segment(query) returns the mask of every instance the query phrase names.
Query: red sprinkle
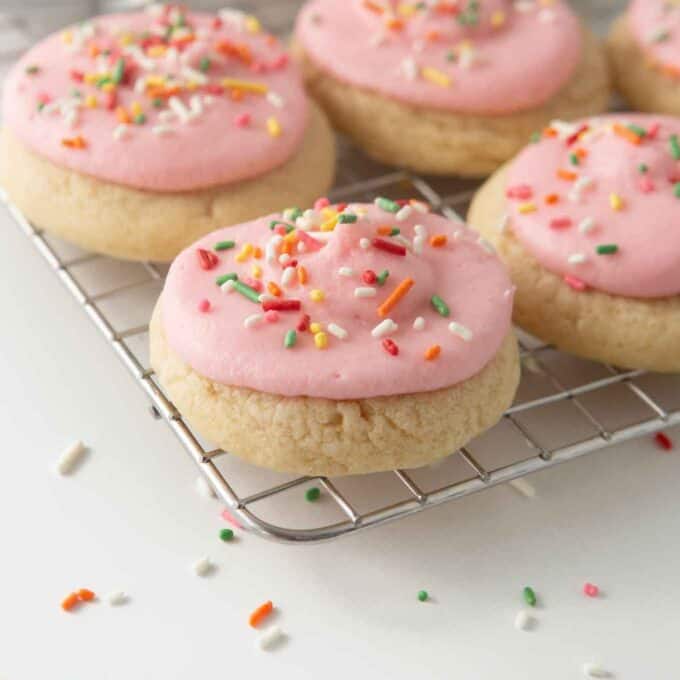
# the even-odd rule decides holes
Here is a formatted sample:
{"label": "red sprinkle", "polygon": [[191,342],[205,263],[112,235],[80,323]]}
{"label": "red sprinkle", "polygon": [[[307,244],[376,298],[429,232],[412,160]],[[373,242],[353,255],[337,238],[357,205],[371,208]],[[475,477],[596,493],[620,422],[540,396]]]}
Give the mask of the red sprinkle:
{"label": "red sprinkle", "polygon": [[406,249],[403,245],[395,243],[379,238],[374,238],[372,241],[372,245],[376,248],[395,255],[404,256],[406,255]]}
{"label": "red sprinkle", "polygon": [[247,113],[243,113],[235,117],[234,122],[237,127],[242,128],[249,126],[251,122],[251,115]]}
{"label": "red sprinkle", "polygon": [[299,311],[301,308],[301,301],[296,299],[277,299],[273,300],[264,300],[262,303],[262,307],[265,312],[272,310],[284,312],[287,311]]}
{"label": "red sprinkle", "polygon": [[199,248],[197,252],[200,267],[205,270],[210,270],[214,268],[219,262],[219,258],[213,253],[207,250]]}
{"label": "red sprinkle", "polygon": [[647,130],[646,138],[649,139],[655,139],[658,135],[658,133],[660,129],[660,123],[656,123],[652,124]]}
{"label": "red sprinkle", "polygon": [[307,314],[303,314],[298,321],[296,328],[296,330],[300,332],[304,332],[308,330],[310,325],[311,317]]}
{"label": "red sprinkle", "polygon": [[583,587],[583,591],[586,596],[593,598],[598,596],[599,590],[598,586],[591,583],[585,583]]}
{"label": "red sprinkle", "polygon": [[533,194],[532,188],[528,185],[518,185],[513,187],[509,187],[506,191],[506,196],[511,199],[526,200],[532,198]]}
{"label": "red sprinkle", "polygon": [[580,138],[581,134],[589,129],[589,124],[583,124],[570,136],[566,140],[567,146],[571,146]]}
{"label": "red sprinkle", "polygon": [[84,76],[83,72],[75,69],[71,69],[69,72],[71,79],[77,82],[83,82],[84,78]]}
{"label": "red sprinkle", "polygon": [[387,338],[382,341],[382,345],[386,352],[396,357],[399,353],[399,348],[393,340]]}
{"label": "red sprinkle", "polygon": [[644,193],[650,193],[655,190],[655,186],[653,181],[648,177],[644,177],[640,179],[639,186],[640,190]]}
{"label": "red sprinkle", "polygon": [[316,210],[320,210],[329,206],[330,206],[330,201],[327,197],[324,197],[317,199],[314,204],[314,209]]}
{"label": "red sprinkle", "polygon": [[580,279],[574,276],[568,274],[565,275],[563,280],[572,288],[580,292],[587,290],[587,284]]}
{"label": "red sprinkle", "polygon": [[114,110],[117,106],[117,94],[115,91],[105,92],[104,101],[104,105],[107,110]]}
{"label": "red sprinkle", "polygon": [[663,432],[660,432],[655,435],[655,441],[659,447],[663,449],[668,451],[673,449],[674,447],[673,441]]}
{"label": "red sprinkle", "polygon": [[208,299],[204,299],[199,302],[198,308],[201,313],[206,313],[211,310],[209,309],[211,308],[211,304]]}
{"label": "red sprinkle", "polygon": [[372,270],[366,270],[362,275],[362,280],[367,284],[373,284],[377,281],[377,277],[376,273]]}
{"label": "red sprinkle", "polygon": [[555,218],[551,220],[550,225],[551,229],[560,229],[569,228],[572,224],[571,218],[565,217],[560,218]]}

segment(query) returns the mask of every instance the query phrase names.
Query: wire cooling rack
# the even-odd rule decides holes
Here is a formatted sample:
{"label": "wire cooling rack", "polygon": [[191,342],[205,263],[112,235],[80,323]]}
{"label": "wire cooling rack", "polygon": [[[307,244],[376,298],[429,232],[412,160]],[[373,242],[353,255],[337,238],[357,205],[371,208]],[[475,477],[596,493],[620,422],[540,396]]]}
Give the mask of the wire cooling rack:
{"label": "wire cooling rack", "polygon": [[[516,400],[497,426],[439,463],[424,468],[333,479],[286,476],[253,467],[202,440],[184,420],[157,381],[148,359],[148,322],[168,267],[151,263],[127,263],[79,250],[34,228],[12,204],[6,204],[20,227],[83,309],[151,400],[153,416],[166,421],[238,523],[263,537],[290,542],[309,542],[330,539],[400,518],[594,452],[680,423],[680,377],[628,371],[567,356],[520,333],[523,378]],[[476,183],[453,180],[428,179],[401,172],[393,172],[366,159],[348,143],[340,139],[337,187],[331,196],[338,201],[371,201],[375,196],[418,197],[431,203],[434,209],[449,217],[464,216]],[[265,12],[265,24],[284,33],[299,2],[292,0],[275,3],[240,3]],[[583,2],[595,24],[609,16],[615,3],[605,0],[599,3]],[[313,485],[323,488],[320,502],[304,503],[303,489]]]}

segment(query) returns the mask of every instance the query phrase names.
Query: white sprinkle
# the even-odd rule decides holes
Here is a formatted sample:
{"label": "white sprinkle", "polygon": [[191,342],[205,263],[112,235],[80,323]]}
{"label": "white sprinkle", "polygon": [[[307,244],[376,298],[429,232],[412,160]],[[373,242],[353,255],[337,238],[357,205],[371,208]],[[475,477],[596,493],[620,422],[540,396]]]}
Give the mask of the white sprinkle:
{"label": "white sprinkle", "polygon": [[611,674],[600,665],[595,663],[590,662],[584,664],[582,669],[584,677],[589,678],[606,678],[611,677]]}
{"label": "white sprinkle", "polygon": [[74,470],[82,458],[86,451],[86,448],[82,441],[76,441],[63,451],[56,464],[56,471],[61,475],[68,475]]}
{"label": "white sprinkle", "polygon": [[146,89],[146,76],[141,76],[135,81],[134,88],[135,93],[140,94],[144,93]]}
{"label": "white sprinkle", "polygon": [[329,332],[338,339],[343,340],[348,337],[348,332],[343,328],[334,323],[329,323],[327,327],[328,332]]}
{"label": "white sprinkle", "polygon": [[387,318],[380,322],[371,332],[372,337],[377,338],[381,338],[389,334],[394,332],[398,329],[398,325],[391,319]]}
{"label": "white sprinkle", "polygon": [[258,296],[258,302],[261,303],[277,299],[276,296],[267,293],[263,293]]}
{"label": "white sprinkle", "polygon": [[502,217],[497,225],[497,229],[499,233],[503,233],[507,232],[510,224],[510,219],[511,221],[510,215],[506,213]]}
{"label": "white sprinkle", "polygon": [[192,568],[196,575],[200,577],[204,577],[211,573],[215,568],[213,564],[208,557],[203,557],[193,564]]}
{"label": "white sprinkle", "polygon": [[270,239],[267,243],[265,247],[265,259],[268,264],[274,264],[277,258],[276,251],[279,245],[283,241],[283,237],[281,235],[277,234]]}
{"label": "white sprinkle", "polygon": [[64,117],[65,121],[70,128],[75,128],[79,121],[79,114],[77,109],[73,108],[65,112]]}
{"label": "white sprinkle", "polygon": [[181,123],[185,123],[189,120],[190,116],[190,112],[182,101],[182,100],[175,96],[169,97],[168,103],[169,107],[175,112],[179,119]]}
{"label": "white sprinkle", "polygon": [[234,289],[234,281],[230,279],[229,279],[224,282],[224,283],[220,285],[220,290],[225,293],[233,293]]}
{"label": "white sprinkle", "polygon": [[157,125],[151,128],[152,133],[159,136],[164,136],[173,133],[173,128],[167,125]]}
{"label": "white sprinkle", "polygon": [[291,285],[296,276],[296,268],[291,266],[290,267],[286,267],[283,271],[281,278],[281,284],[283,287],[287,287]]}
{"label": "white sprinkle", "polygon": [[204,85],[207,84],[208,80],[207,76],[203,73],[187,66],[182,69],[182,75],[189,80],[194,81],[200,85]]}
{"label": "white sprinkle", "polygon": [[364,298],[375,297],[377,294],[377,289],[373,287],[357,287],[354,291],[354,298]]}
{"label": "white sprinkle", "polygon": [[586,234],[593,230],[595,226],[595,219],[592,217],[586,217],[579,223],[578,227],[579,233]]}
{"label": "white sprinkle", "polygon": [[579,128],[578,124],[557,119],[555,119],[550,122],[550,127],[556,131],[560,139],[567,139],[577,132]]}
{"label": "white sprinkle", "polygon": [[418,224],[414,226],[414,233],[419,236],[422,236],[426,238],[428,234],[427,229],[423,226],[424,225]]}
{"label": "white sprinkle", "polygon": [[408,205],[404,205],[395,215],[395,219],[399,222],[407,220],[411,216],[413,209]]}
{"label": "white sprinkle", "polygon": [[417,211],[422,214],[428,214],[430,211],[429,207],[426,203],[419,201],[415,201],[409,204]]}
{"label": "white sprinkle", "polygon": [[240,31],[245,31],[246,14],[243,11],[227,8],[218,11],[218,16],[223,22],[231,24],[235,28]]}
{"label": "white sprinkle", "polygon": [[248,328],[252,328],[260,323],[264,320],[264,316],[261,314],[254,314],[247,317],[244,321],[244,327]]}
{"label": "white sprinkle", "polygon": [[465,326],[457,322],[454,321],[449,324],[448,328],[451,333],[461,338],[466,342],[472,341],[473,335],[471,330]]}
{"label": "white sprinkle", "polygon": [[198,95],[193,95],[190,100],[190,107],[192,116],[195,117],[201,115],[203,112],[203,103],[201,97]]}
{"label": "white sprinkle", "polygon": [[176,118],[176,114],[172,111],[168,109],[159,112],[158,118],[161,123],[168,123],[173,122]]}
{"label": "white sprinkle", "polygon": [[515,618],[514,625],[517,630],[527,630],[531,626],[533,621],[533,617],[525,610],[520,610],[517,614]]}
{"label": "white sprinkle", "polygon": [[418,66],[415,60],[411,57],[408,57],[402,60],[400,68],[401,74],[408,80],[416,80],[419,72]]}
{"label": "white sprinkle", "polygon": [[110,606],[120,606],[126,603],[129,599],[127,595],[124,591],[115,591],[106,595],[105,599]]}
{"label": "white sprinkle", "polygon": [[372,47],[379,47],[387,43],[387,36],[384,32],[380,32],[371,36],[369,40],[369,45]]}
{"label": "white sprinkle", "polygon": [[508,484],[516,491],[527,498],[534,498],[536,495],[536,489],[527,480],[522,478],[511,480]]}
{"label": "white sprinkle", "polygon": [[340,267],[338,271],[338,275],[345,277],[350,277],[354,276],[354,272],[352,268],[344,266]]}
{"label": "white sprinkle", "polygon": [[425,326],[425,320],[423,317],[419,316],[414,320],[413,325],[413,329],[417,331],[421,331],[424,330]]}
{"label": "white sprinkle", "polygon": [[260,635],[258,639],[258,647],[263,650],[268,650],[275,646],[283,639],[284,635],[281,629],[277,626],[271,626]]}
{"label": "white sprinkle", "polygon": [[477,242],[481,247],[489,253],[491,254],[495,254],[496,252],[494,247],[490,242],[485,239],[481,237],[480,237]]}
{"label": "white sprinkle", "polygon": [[567,260],[569,264],[584,264],[587,260],[587,256],[583,253],[573,253],[568,256]]}
{"label": "white sprinkle", "polygon": [[306,252],[307,247],[305,243],[303,241],[299,241],[296,248],[298,253],[302,253]]}
{"label": "white sprinkle", "polygon": [[279,264],[284,265],[292,259],[290,255],[287,253],[282,253],[278,258]]}
{"label": "white sprinkle", "polygon": [[370,240],[367,238],[361,238],[359,242],[359,244],[362,249],[366,249],[370,248],[371,244]]}
{"label": "white sprinkle", "polygon": [[419,255],[423,252],[425,240],[425,237],[421,235],[414,236],[412,248],[414,253]]}
{"label": "white sprinkle", "polygon": [[113,134],[113,138],[118,141],[129,137],[130,127],[126,124],[119,124],[114,129]]}
{"label": "white sprinkle", "polygon": [[202,497],[207,498],[215,498],[216,496],[215,492],[213,488],[203,476],[196,477],[195,486],[196,490]]}
{"label": "white sprinkle", "polygon": [[283,108],[285,102],[282,96],[274,92],[268,92],[266,96],[268,102],[274,107],[279,109]]}
{"label": "white sprinkle", "polygon": [[213,104],[215,100],[214,96],[210,95],[204,95],[203,97],[203,101],[204,105],[209,106]]}
{"label": "white sprinkle", "polygon": [[476,60],[477,52],[471,47],[466,47],[460,49],[458,63],[461,68],[468,70],[473,66]]}

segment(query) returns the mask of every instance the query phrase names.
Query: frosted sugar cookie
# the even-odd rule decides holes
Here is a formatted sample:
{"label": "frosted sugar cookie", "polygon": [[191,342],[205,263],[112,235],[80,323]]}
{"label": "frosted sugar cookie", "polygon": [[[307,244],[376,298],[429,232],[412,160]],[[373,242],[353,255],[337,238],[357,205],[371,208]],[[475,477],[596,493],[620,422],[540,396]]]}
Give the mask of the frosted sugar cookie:
{"label": "frosted sugar cookie", "polygon": [[539,338],[575,354],[625,367],[680,372],[680,130],[679,119],[639,114],[618,114],[568,124],[556,122],[514,160],[496,173],[478,193],[470,210],[469,223],[495,244],[516,286],[515,321]]}
{"label": "frosted sugar cookie", "polygon": [[516,2],[509,0],[431,0],[424,2],[388,0],[309,0],[300,13],[295,30],[295,52],[302,62],[308,89],[340,130],[349,133],[368,154],[380,161],[426,173],[484,176],[521,150],[533,130],[544,126],[554,117],[573,118],[605,111],[609,96],[608,70],[604,51],[563,0]]}
{"label": "frosted sugar cookie", "polygon": [[147,12],[101,16],[51,36],[28,51],[13,68],[4,87],[3,130],[0,142],[0,181],[12,201],[39,227],[88,249],[124,258],[168,260],[201,235],[223,225],[239,222],[292,203],[310,201],[331,184],[334,161],[333,138],[322,114],[307,101],[299,74],[275,39],[262,30],[256,18],[228,9],[216,15],[188,12],[178,7],[153,5]]}
{"label": "frosted sugar cookie", "polygon": [[680,3],[667,0],[632,0],[626,13],[615,22],[608,40],[609,53],[616,87],[636,110],[680,115]]}
{"label": "frosted sugar cookie", "polygon": [[151,325],[151,359],[160,381],[189,423],[210,440],[250,462],[274,469],[312,475],[341,475],[424,465],[446,456],[495,423],[512,400],[518,381],[517,344],[510,326],[513,290],[503,265],[470,229],[428,212],[424,204],[378,199],[375,205],[330,205],[324,200],[306,212],[295,209],[209,234],[181,253],[173,263]]}

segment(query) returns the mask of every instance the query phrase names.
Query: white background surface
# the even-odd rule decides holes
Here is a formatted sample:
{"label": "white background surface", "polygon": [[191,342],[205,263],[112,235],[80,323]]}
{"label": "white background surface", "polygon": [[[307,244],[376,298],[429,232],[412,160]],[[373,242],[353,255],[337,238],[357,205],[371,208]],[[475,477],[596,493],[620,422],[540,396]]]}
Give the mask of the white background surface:
{"label": "white background surface", "polygon": [[[680,452],[662,453],[647,439],[546,472],[532,479],[539,496],[529,501],[507,488],[498,488],[335,543],[299,547],[274,544],[246,535],[233,544],[221,544],[216,534],[224,525],[218,503],[195,494],[195,468],[164,424],[149,417],[146,401],[87,319],[4,212],[0,215],[3,328],[0,343],[3,406],[0,410],[4,465],[0,481],[0,516],[2,520],[2,577],[0,581],[0,676],[8,680],[186,680],[203,677],[343,678],[354,677],[562,680],[581,677],[582,662],[598,659],[623,680],[676,680],[680,674],[677,652],[680,618],[678,477]],[[269,655],[255,649],[256,633],[246,625],[248,612],[270,597],[278,607],[277,623],[290,635],[285,645]],[[130,604],[116,609],[99,602],[67,615],[58,607],[63,595],[82,586],[101,594],[121,588],[132,594]],[[62,448],[80,437],[93,448],[75,476],[60,479],[51,469]],[[526,583],[539,592],[538,626],[531,632],[517,632],[512,626]],[[220,566],[212,578],[197,579],[189,565],[207,553]],[[579,592],[586,579],[601,585],[605,596],[591,601]],[[435,601],[421,605],[415,597],[420,588],[429,590]]]}

